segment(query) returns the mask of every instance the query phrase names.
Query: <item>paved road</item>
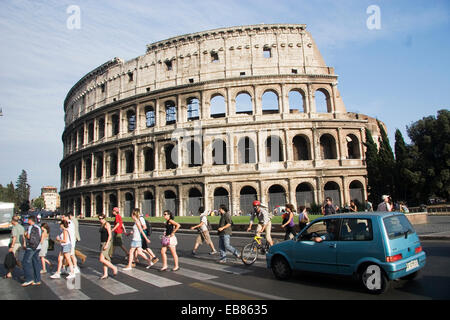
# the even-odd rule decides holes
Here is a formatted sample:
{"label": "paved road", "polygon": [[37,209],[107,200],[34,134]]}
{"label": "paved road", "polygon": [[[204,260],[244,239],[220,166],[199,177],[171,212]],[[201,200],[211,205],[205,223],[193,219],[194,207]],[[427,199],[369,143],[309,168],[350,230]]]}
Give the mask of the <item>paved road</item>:
{"label": "paved road", "polygon": [[[199,251],[199,255],[193,257],[190,253],[195,238],[193,234],[178,234],[180,263],[181,269],[177,272],[159,272],[160,263],[148,270],[139,265],[133,272],[120,272],[117,277],[102,281],[98,280],[102,267],[98,261],[99,249],[99,237],[98,226],[80,226],[82,240],[78,245],[88,256],[86,263],[81,268],[80,290],[68,290],[65,280],[52,280],[45,275],[41,286],[24,288],[20,287],[21,269],[16,269],[13,280],[0,279],[0,298],[5,299],[63,299],[117,299],[136,300],[140,299],[153,300],[181,299],[186,300],[242,300],[315,299],[340,299],[349,300],[368,299],[372,300],[387,299],[450,299],[450,241],[422,241],[423,246],[428,258],[426,267],[415,281],[395,283],[393,289],[381,296],[373,296],[362,291],[358,284],[348,279],[312,274],[302,274],[296,273],[290,281],[279,281],[274,278],[270,270],[266,269],[264,260],[257,261],[254,266],[246,267],[232,257],[225,266],[214,262],[217,257],[208,255],[208,249],[204,245]],[[160,257],[159,232],[155,232],[151,238],[153,251]],[[234,236],[231,245],[240,248],[250,239]],[[116,264],[124,264],[123,253],[118,251],[118,257],[112,261]],[[49,259],[56,263],[56,252],[49,252]],[[56,224],[52,224],[52,239],[56,236]],[[0,247],[0,257],[4,256],[7,248]],[[0,268],[0,274],[5,275],[3,264]],[[214,243],[218,244],[218,238],[213,236]],[[7,238],[8,234],[2,234],[0,238]],[[129,238],[125,240],[125,245],[129,246]]]}

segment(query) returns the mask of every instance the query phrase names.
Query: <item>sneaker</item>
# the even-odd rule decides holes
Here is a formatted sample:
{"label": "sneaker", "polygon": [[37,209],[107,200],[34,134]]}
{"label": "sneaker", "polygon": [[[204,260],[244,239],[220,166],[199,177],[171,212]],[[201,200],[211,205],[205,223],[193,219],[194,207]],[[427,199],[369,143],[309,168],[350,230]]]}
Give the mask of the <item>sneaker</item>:
{"label": "sneaker", "polygon": [[80,273],[80,270],[77,266],[75,269],[74,267],[74,272],[75,274]]}
{"label": "sneaker", "polygon": [[48,272],[45,270],[41,270],[40,272],[41,274],[45,274]]}
{"label": "sneaker", "polygon": [[132,270],[132,267],[125,267],[127,268],[122,268],[123,271],[128,271]]}
{"label": "sneaker", "polygon": [[196,251],[194,250],[192,250],[192,255],[196,255]]}
{"label": "sneaker", "polygon": [[217,251],[215,250],[209,253],[211,255],[217,254]]}
{"label": "sneaker", "polygon": [[222,259],[218,260],[218,263],[225,264],[226,263],[226,259]]}
{"label": "sneaker", "polygon": [[72,279],[76,277],[75,274],[76,273],[70,273],[67,277],[66,279]]}
{"label": "sneaker", "polygon": [[34,283],[34,281],[28,281],[30,282],[25,282],[20,286],[25,287],[35,284]]}
{"label": "sneaker", "polygon": [[34,286],[42,285],[41,284],[41,282],[36,282],[31,284]]}
{"label": "sneaker", "polygon": [[57,279],[61,278],[61,274],[60,273],[56,273],[51,276],[49,277],[52,279]]}

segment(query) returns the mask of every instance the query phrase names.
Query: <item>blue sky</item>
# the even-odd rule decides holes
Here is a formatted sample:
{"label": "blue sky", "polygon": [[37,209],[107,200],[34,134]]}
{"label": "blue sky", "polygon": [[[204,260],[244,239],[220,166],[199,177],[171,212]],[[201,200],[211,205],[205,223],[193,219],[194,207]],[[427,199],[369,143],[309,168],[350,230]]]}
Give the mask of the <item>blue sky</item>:
{"label": "blue sky", "polygon": [[[392,1],[360,0],[318,1],[302,0],[214,1],[74,1],[37,1],[1,0],[0,5],[0,107],[4,111],[0,121],[0,184],[5,185],[11,181],[15,183],[22,169],[27,170],[33,198],[40,194],[40,188],[45,185],[60,186],[59,162],[63,158],[61,136],[64,129],[63,101],[68,91],[79,79],[94,68],[115,57],[128,60],[144,54],[147,44],[182,34],[223,27],[264,23],[297,23],[306,24],[317,44],[328,66],[334,67],[339,77],[338,87],[348,111],[363,113],[380,119],[387,125],[389,137],[393,146],[395,129],[400,129],[408,143],[406,127],[425,116],[436,115],[437,110],[449,108],[450,94],[450,1]],[[370,15],[366,11],[370,5],[378,5],[381,15],[381,29],[368,30],[366,22]],[[66,22],[70,15],[66,11],[70,5],[80,6],[81,29],[67,29]]]}

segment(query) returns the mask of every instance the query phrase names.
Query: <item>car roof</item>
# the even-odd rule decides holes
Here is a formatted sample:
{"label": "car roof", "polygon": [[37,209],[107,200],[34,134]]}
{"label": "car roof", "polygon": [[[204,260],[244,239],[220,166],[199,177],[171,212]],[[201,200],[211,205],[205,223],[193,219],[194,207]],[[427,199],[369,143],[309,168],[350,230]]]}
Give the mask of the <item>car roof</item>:
{"label": "car roof", "polygon": [[361,218],[374,217],[379,217],[383,218],[388,216],[397,215],[403,215],[403,213],[401,212],[391,212],[380,211],[376,212],[360,212],[342,213],[338,213],[321,217],[321,218],[325,219],[346,218],[354,218],[356,217]]}

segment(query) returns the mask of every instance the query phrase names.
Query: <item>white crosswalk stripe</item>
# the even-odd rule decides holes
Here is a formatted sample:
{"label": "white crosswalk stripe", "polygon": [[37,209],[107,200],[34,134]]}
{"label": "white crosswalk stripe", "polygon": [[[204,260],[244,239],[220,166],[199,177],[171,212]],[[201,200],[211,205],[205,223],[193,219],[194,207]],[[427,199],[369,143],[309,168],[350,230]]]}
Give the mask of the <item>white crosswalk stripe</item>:
{"label": "white crosswalk stripe", "polygon": [[70,289],[68,285],[68,281],[64,278],[58,279],[52,279],[47,275],[42,275],[41,281],[45,283],[51,290],[60,300],[90,300],[90,297],[86,295],[78,289]]}
{"label": "white crosswalk stripe", "polygon": [[251,270],[245,269],[244,268],[225,265],[214,263],[205,262],[205,260],[197,259],[192,259],[180,257],[179,258],[180,265],[185,264],[191,265],[203,268],[229,273],[236,274],[243,274],[251,272]]}
{"label": "white crosswalk stripe", "polygon": [[119,295],[137,292],[139,291],[135,289],[110,277],[106,279],[102,280],[98,279],[104,274],[94,269],[89,267],[83,269],[82,277],[83,277],[93,282],[98,286],[102,288],[107,291],[113,295]]}
{"label": "white crosswalk stripe", "polygon": [[119,269],[119,272],[121,272],[127,275],[150,284],[161,288],[166,287],[178,285],[181,285],[182,283],[169,279],[159,276],[157,276],[149,272],[144,271],[134,268],[132,270],[126,271],[122,270],[127,266],[123,265],[118,265]]}

